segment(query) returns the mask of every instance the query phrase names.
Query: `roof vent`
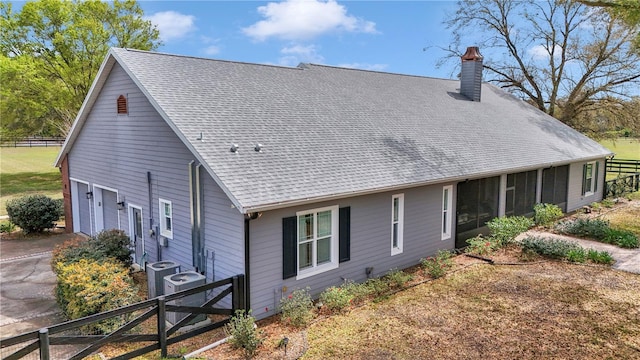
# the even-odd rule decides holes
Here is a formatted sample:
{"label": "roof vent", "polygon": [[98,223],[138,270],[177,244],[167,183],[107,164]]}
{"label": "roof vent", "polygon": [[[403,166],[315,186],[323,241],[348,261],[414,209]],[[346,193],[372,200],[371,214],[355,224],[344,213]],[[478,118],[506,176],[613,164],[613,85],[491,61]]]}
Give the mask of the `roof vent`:
{"label": "roof vent", "polygon": [[263,148],[262,144],[258,143],[257,143],[254,148],[255,151],[258,152],[262,152],[262,146]]}
{"label": "roof vent", "polygon": [[237,153],[238,149],[239,148],[237,144],[235,144],[235,143],[231,145],[230,151],[233,153]]}
{"label": "roof vent", "polygon": [[461,58],[462,62],[461,71],[461,78],[460,93],[473,101],[480,101],[481,95],[482,72],[483,66],[483,57],[480,53],[478,47],[468,47],[465,54]]}

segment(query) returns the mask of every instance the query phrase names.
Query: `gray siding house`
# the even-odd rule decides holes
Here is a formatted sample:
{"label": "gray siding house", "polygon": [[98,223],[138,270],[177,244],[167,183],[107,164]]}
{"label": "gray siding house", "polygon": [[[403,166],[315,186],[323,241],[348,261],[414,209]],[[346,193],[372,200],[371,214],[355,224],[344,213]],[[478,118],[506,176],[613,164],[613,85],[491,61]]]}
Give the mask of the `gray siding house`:
{"label": "gray siding house", "polygon": [[224,61],[114,48],[107,55],[56,162],[63,172],[67,229],[92,235],[114,227],[130,234],[136,264],[173,259],[185,270],[196,270],[212,281],[242,273],[247,275],[247,301],[258,319],[275,313],[280,298],[297,288],[310,287],[314,295],[347,279],[358,281],[412,265],[440,250],[464,246],[464,240],[484,230],[485,222],[496,216],[531,214],[535,202],[556,203],[569,212],[602,198],[605,159],[611,151],[495,86],[481,82],[482,58],[474,47],[463,57],[461,81],[303,64],[295,68]]}

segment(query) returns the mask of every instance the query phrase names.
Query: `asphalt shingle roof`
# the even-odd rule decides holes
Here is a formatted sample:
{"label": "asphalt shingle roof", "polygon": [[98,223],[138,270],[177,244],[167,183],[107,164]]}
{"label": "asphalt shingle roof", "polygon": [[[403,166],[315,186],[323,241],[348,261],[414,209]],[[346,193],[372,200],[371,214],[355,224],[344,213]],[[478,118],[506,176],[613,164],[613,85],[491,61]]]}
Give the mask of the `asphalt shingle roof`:
{"label": "asphalt shingle roof", "polygon": [[[496,87],[486,83],[482,85],[482,102],[473,102],[458,94],[459,81],[306,64],[293,68],[213,60],[112,48],[115,58],[143,89],[168,121],[176,127],[221,185],[245,211],[315,199],[344,196],[404,187],[542,167],[607,156],[610,151],[576,131]],[[239,146],[237,154],[229,151],[233,142]],[[264,145],[260,153],[253,150],[257,143]]]}

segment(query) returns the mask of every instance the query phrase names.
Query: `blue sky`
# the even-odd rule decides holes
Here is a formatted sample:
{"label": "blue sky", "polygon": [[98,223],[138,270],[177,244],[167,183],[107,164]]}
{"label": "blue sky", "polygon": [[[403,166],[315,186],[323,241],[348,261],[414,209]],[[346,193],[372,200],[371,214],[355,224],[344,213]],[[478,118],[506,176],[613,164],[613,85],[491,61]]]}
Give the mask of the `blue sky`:
{"label": "blue sky", "polygon": [[294,66],[301,62],[307,62],[372,70],[446,78],[452,77],[456,63],[447,64],[438,70],[435,63],[446,54],[437,47],[446,47],[450,41],[450,32],[442,23],[446,13],[455,11],[456,1],[376,1],[286,0],[277,2],[257,1],[143,1],[139,3],[148,19],[158,26],[164,45],[157,51],[186,55],[247,62]]}

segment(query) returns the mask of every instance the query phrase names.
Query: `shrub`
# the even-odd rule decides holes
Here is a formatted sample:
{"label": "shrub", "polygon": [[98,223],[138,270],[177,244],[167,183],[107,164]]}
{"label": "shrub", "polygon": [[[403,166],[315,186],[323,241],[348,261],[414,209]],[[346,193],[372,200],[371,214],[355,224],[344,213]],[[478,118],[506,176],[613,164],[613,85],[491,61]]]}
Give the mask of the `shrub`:
{"label": "shrub", "polygon": [[414,276],[397,269],[393,269],[383,277],[383,280],[387,282],[390,287],[400,287],[404,286],[407,282],[412,280]]}
{"label": "shrub", "polygon": [[574,235],[599,240],[603,240],[605,237],[609,228],[609,222],[605,220],[593,218],[580,217],[572,220],[563,221],[556,225],[556,230],[561,233]]}
{"label": "shrub", "polygon": [[328,310],[333,312],[342,310],[348,307],[351,303],[354,297],[347,287],[334,287],[332,286],[323,291],[320,295],[319,299],[323,306],[327,308]]}
{"label": "shrub", "polygon": [[14,230],[15,232],[16,225],[14,224],[10,221],[5,221],[0,223],[0,233],[12,233]]}
{"label": "shrub", "polygon": [[498,249],[499,247],[494,238],[490,237],[483,237],[481,234],[466,241],[469,245],[465,248],[465,252],[478,255],[487,255]]}
{"label": "shrub", "polygon": [[491,232],[491,236],[495,239],[498,246],[503,246],[510,243],[520,234],[528,230],[533,225],[533,221],[531,219],[521,216],[510,216],[508,217],[503,217],[495,218],[488,222],[487,225]]}
{"label": "shrub", "polygon": [[356,303],[360,303],[370,297],[376,298],[385,294],[389,292],[389,286],[387,282],[379,278],[372,278],[360,284],[353,282],[349,281],[342,285],[342,287],[352,298],[352,302]]}
{"label": "shrub", "polygon": [[534,220],[536,225],[545,226],[550,226],[554,222],[562,218],[563,214],[561,208],[554,204],[539,203],[534,206]]}
{"label": "shrub", "polygon": [[421,260],[422,265],[426,270],[429,275],[434,278],[438,278],[444,276],[448,270],[452,267],[452,263],[451,258],[453,254],[447,251],[440,250],[435,257],[430,257]]}
{"label": "shrub", "polygon": [[[61,309],[69,319],[74,319],[95,314],[131,304],[139,301],[137,294],[138,290],[129,275],[128,269],[121,266],[118,262],[110,261],[104,261],[100,263],[86,259],[82,259],[77,262],[66,264],[60,264],[58,268],[56,294],[56,299]],[[118,328],[128,320],[128,316],[123,315],[113,317],[88,325],[84,330],[90,333],[108,333]]]}
{"label": "shrub", "polygon": [[566,259],[571,262],[581,263],[585,262],[587,258],[587,254],[583,248],[579,247],[580,248],[571,249],[567,251],[566,255]]}
{"label": "shrub", "polygon": [[66,264],[77,262],[82,259],[87,259],[99,262],[109,259],[117,261],[125,268],[129,268],[132,264],[130,244],[130,239],[123,231],[114,229],[102,231],[94,237],[89,238],[86,242],[78,238],[70,240],[55,248],[52,257],[52,266],[55,273],[59,263]]}
{"label": "shrub", "polygon": [[604,242],[614,244],[620,247],[625,248],[638,248],[639,244],[637,236],[632,232],[627,230],[613,229],[609,228],[606,233],[605,237],[603,240]]}
{"label": "shrub", "polygon": [[255,319],[251,314],[251,310],[247,313],[243,310],[236,310],[235,315],[231,318],[229,323],[225,325],[225,333],[229,338],[227,342],[235,349],[243,349],[246,358],[251,358],[255,353],[264,340],[261,333],[257,328],[255,324]]}
{"label": "shrub", "polygon": [[522,240],[521,244],[523,251],[532,251],[544,256],[560,259],[567,258],[569,251],[578,251],[582,248],[575,243],[559,239],[546,239],[538,237],[528,237]]}
{"label": "shrub", "polygon": [[614,206],[615,202],[613,200],[609,199],[603,199],[600,204],[606,208],[612,208]]}
{"label": "shrub", "polygon": [[312,299],[307,288],[307,289],[298,289],[293,291],[288,297],[281,299],[280,304],[281,318],[284,323],[297,327],[304,327],[313,317],[313,303]]}
{"label": "shrub", "polygon": [[614,260],[610,253],[609,253],[605,251],[598,251],[593,249],[589,249],[587,252],[587,259],[595,263],[602,264],[611,264],[615,261]]}
{"label": "shrub", "polygon": [[601,210],[601,204],[597,202],[592,202],[590,205],[590,206],[592,210],[597,212]]}
{"label": "shrub", "polygon": [[11,200],[7,203],[6,208],[10,221],[21,228],[24,233],[38,233],[55,226],[54,222],[60,218],[61,213],[59,204],[54,200],[44,195],[31,195]]}

